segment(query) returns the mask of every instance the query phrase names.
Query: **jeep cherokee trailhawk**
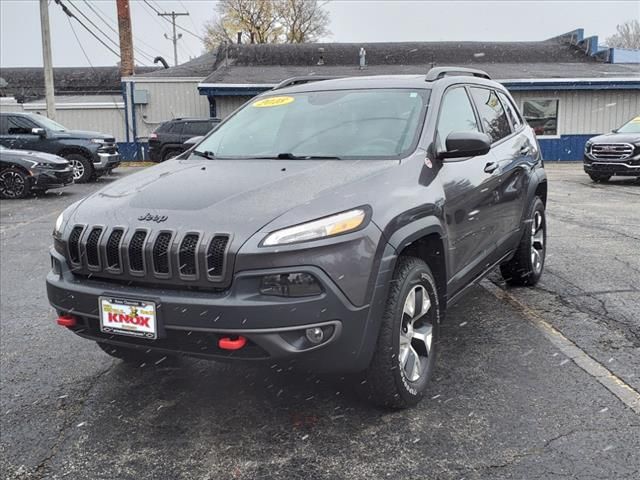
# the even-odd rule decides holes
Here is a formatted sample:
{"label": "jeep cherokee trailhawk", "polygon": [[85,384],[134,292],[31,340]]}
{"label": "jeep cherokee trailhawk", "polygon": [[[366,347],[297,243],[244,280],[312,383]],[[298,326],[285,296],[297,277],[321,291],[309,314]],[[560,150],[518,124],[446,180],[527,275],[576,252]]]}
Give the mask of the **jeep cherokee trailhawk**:
{"label": "jeep cherokee trailhawk", "polygon": [[64,210],[55,225],[51,273],[47,277],[48,297],[59,314],[58,323],[85,338],[96,341],[105,352],[126,361],[143,363],[173,353],[227,360],[289,361],[319,371],[360,373],[363,394],[378,404],[394,407],[413,405],[423,396],[434,367],[446,307],[497,265],[509,284],[532,285],[538,282],[544,266],[546,178],[535,134],[523,120],[507,90],[480,71],[439,66],[426,75],[343,78],[294,78],[249,101],[194,147],[177,158],[119,180]]}

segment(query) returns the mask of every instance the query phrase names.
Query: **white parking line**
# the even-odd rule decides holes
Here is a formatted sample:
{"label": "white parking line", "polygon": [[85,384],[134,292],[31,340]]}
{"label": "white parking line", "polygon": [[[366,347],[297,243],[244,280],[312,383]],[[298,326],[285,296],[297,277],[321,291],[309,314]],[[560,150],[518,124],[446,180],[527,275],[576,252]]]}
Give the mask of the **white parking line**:
{"label": "white parking line", "polygon": [[542,333],[553,344],[579,367],[594,378],[636,413],[640,416],[640,393],[635,390],[601,364],[591,357],[540,316],[537,312],[530,308],[508,292],[500,288],[488,280],[483,280],[480,285],[499,299],[507,302],[514,307]]}

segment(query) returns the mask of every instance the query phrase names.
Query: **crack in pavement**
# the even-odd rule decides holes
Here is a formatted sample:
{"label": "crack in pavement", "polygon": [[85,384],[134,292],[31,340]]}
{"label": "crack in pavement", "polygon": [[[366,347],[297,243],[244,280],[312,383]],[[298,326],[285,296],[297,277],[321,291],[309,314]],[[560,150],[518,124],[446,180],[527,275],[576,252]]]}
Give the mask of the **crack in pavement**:
{"label": "crack in pavement", "polygon": [[78,410],[65,416],[63,423],[53,444],[50,449],[49,454],[38,463],[33,470],[35,479],[41,479],[45,476],[47,465],[57,454],[61,446],[62,441],[66,436],[69,429],[75,422],[78,417],[81,413],[84,406],[91,392],[97,385],[101,378],[109,373],[116,363],[115,359],[109,367],[99,373],[89,380],[89,385],[77,398],[73,405],[70,405],[69,410]]}

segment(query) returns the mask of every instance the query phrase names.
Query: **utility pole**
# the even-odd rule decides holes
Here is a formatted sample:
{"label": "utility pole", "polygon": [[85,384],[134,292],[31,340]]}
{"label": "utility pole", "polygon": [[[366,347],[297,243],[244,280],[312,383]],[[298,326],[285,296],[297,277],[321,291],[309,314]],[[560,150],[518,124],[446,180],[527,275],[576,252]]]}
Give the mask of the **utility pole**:
{"label": "utility pole", "polygon": [[173,36],[169,37],[165,32],[165,37],[173,42],[174,52],[174,65],[178,66],[177,41],[182,38],[182,34],[176,34],[176,17],[181,16],[188,16],[189,14],[188,12],[184,12],[186,13],[171,11],[173,12],[158,13],[158,16],[167,17],[172,17]]}
{"label": "utility pole", "polygon": [[43,64],[44,71],[45,91],[47,115],[50,119],[55,120],[55,107],[54,84],[52,61],[51,45],[49,21],[48,6],[47,0],[40,0],[40,13],[42,40]]}
{"label": "utility pole", "polygon": [[134,61],[132,37],[131,21],[129,0],[116,0],[117,10],[120,52],[121,62],[120,67],[121,77],[126,77],[134,74]]}

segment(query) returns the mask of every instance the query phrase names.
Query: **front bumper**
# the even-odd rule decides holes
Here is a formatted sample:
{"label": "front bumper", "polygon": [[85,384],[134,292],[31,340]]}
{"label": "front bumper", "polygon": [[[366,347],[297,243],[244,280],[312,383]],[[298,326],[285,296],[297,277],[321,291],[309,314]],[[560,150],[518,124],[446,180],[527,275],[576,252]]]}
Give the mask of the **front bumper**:
{"label": "front bumper", "polygon": [[623,176],[640,176],[640,154],[620,160],[605,160],[594,158],[586,152],[583,158],[584,171],[589,174],[597,174]]}
{"label": "front bumper", "polygon": [[[230,289],[219,293],[201,290],[183,290],[160,288],[136,287],[77,276],[70,271],[62,256],[52,250],[53,269],[47,277],[47,291],[50,302],[59,313],[75,315],[79,322],[72,330],[82,337],[111,344],[167,353],[176,353],[218,359],[237,359],[274,361],[291,360],[317,371],[330,372],[356,372],[365,369],[370,359],[370,348],[363,348],[363,338],[367,329],[370,313],[370,306],[355,307],[344,295],[327,274],[318,268],[310,266],[279,268],[276,273],[303,272],[312,274],[322,286],[323,293],[314,297],[290,298],[260,295],[258,289],[262,276],[275,273],[273,269],[248,271],[236,274]],[[153,301],[157,304],[158,340],[150,340],[102,333],[99,328],[98,298],[105,295]],[[247,345],[240,350],[229,351],[218,348],[218,341],[222,336],[241,335],[247,339]],[[323,343],[314,346],[305,341],[305,329],[317,326],[325,327],[328,333]]]}
{"label": "front bumper", "polygon": [[44,169],[32,170],[32,177],[33,179],[32,188],[38,190],[44,190],[66,186],[73,183],[73,168],[66,168],[68,169],[60,170]]}
{"label": "front bumper", "polygon": [[93,164],[94,168],[97,172],[101,172],[115,168],[119,166],[121,162],[121,157],[119,153],[105,153],[97,152],[94,156]]}

